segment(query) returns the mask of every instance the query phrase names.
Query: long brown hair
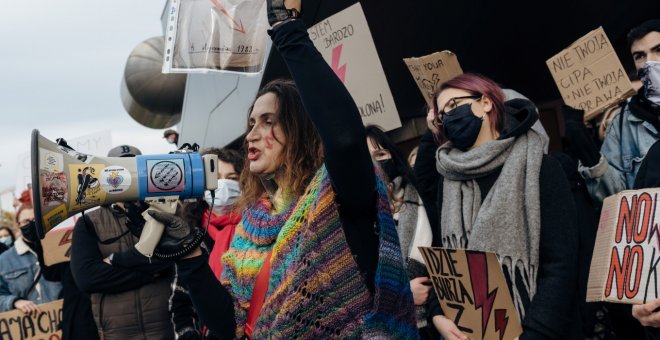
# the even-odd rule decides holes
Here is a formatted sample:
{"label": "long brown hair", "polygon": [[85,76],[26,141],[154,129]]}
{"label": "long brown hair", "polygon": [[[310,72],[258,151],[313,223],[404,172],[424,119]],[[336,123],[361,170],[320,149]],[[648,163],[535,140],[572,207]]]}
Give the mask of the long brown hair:
{"label": "long brown hair", "polygon": [[[277,106],[278,116],[276,124],[280,124],[286,139],[281,157],[282,165],[280,169],[280,181],[278,185],[285,190],[288,195],[302,195],[309,182],[323,161],[323,153],[321,141],[317,131],[305,110],[295,83],[291,80],[277,79],[266,84],[257,94],[255,100],[265,94],[272,93],[276,96],[278,101]],[[241,186],[243,193],[239,201],[239,206],[243,208],[258,201],[265,191],[258,175],[250,173],[247,159],[241,174]],[[254,101],[248,112],[248,121],[254,105]],[[251,130],[248,124],[247,133]]]}

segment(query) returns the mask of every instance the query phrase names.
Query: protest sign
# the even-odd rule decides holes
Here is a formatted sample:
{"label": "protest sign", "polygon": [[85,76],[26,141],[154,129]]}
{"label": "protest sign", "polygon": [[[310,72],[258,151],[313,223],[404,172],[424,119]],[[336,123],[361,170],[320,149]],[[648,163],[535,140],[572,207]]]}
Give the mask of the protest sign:
{"label": "protest sign", "polygon": [[658,265],[660,261],[660,239],[659,234],[660,218],[656,216],[656,211],[660,189],[643,189],[639,190],[628,190],[606,198],[603,203],[589,275],[586,302],[604,301],[631,304],[643,303],[660,297],[658,281]]}
{"label": "protest sign", "polygon": [[549,59],[546,62],[564,101],[568,106],[585,111],[584,119],[589,120],[607,108],[616,104],[635,93],[631,83],[624,69],[603,29],[599,27],[578,40],[562,51]]}
{"label": "protest sign", "polygon": [[[76,215],[71,218],[67,219],[55,228],[46,233],[45,237],[41,241],[42,246],[44,253],[44,261],[46,266],[51,266],[55,264],[70,261],[70,256],[73,231],[73,226],[79,215]],[[68,222],[74,223],[71,226]]]}
{"label": "protest sign", "polygon": [[390,130],[401,126],[397,109],[374,44],[373,39],[360,3],[359,2],[307,29],[310,37],[316,47],[346,87],[356,103],[364,124],[377,124],[386,130]]}
{"label": "protest sign", "polygon": [[62,310],[63,300],[58,300],[39,305],[40,311],[36,316],[29,315],[19,310],[14,310],[2,313],[0,313],[0,340],[38,339],[49,340],[61,340],[61,335],[60,324],[62,320]]}
{"label": "protest sign", "polygon": [[491,253],[459,249],[419,247],[424,259],[431,280],[445,316],[454,322],[460,331],[473,340],[489,339],[510,340],[519,336],[522,332],[522,328],[500,265],[495,254]]}
{"label": "protest sign", "polygon": [[269,27],[266,14],[266,2],[261,0],[211,0],[207,1],[189,0],[176,0],[170,2],[166,10],[168,14],[163,61],[162,73],[202,73],[210,71],[237,72],[248,74],[256,74],[262,70],[266,54],[267,44],[267,31]]}
{"label": "protest sign", "polygon": [[454,77],[463,73],[457,57],[453,52],[447,50],[416,58],[405,58],[403,59],[416,82],[426,101],[428,106],[432,107],[432,95],[436,88],[441,84]]}

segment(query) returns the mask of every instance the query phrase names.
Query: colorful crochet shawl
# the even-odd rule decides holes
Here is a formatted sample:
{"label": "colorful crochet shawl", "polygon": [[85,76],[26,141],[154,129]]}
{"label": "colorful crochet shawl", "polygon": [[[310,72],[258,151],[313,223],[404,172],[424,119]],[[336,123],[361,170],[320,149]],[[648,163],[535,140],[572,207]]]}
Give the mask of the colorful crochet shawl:
{"label": "colorful crochet shawl", "polygon": [[277,204],[281,209],[272,213],[266,198],[245,211],[229,250],[223,257],[224,268],[221,280],[234,297],[237,328],[236,337],[243,336],[247,312],[255,280],[268,252],[272,248],[270,281],[265,301],[253,334],[254,339],[269,338],[285,339],[300,338],[371,338],[375,337],[417,339],[412,296],[404,267],[394,222],[390,214],[386,188],[381,179],[377,180],[378,203],[379,257],[375,279],[375,292],[373,296],[369,293],[357,264],[353,258],[344,235],[327,170],[323,165],[315,175],[303,196],[289,204]]}

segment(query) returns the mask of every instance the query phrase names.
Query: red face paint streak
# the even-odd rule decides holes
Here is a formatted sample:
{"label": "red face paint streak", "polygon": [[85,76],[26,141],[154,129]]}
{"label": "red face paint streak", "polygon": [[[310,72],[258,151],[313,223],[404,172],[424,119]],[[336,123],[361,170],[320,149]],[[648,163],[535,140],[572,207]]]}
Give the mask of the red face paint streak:
{"label": "red face paint streak", "polygon": [[274,136],[273,129],[270,130],[270,135],[265,136],[264,139],[266,146],[267,149],[273,149],[275,137]]}

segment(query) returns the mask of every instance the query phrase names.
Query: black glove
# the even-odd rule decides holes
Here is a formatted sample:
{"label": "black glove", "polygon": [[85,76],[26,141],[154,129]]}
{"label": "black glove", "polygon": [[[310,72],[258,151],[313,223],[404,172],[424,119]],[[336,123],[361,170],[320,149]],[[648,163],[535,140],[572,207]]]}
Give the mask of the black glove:
{"label": "black glove", "polygon": [[267,14],[269,23],[272,27],[275,23],[280,22],[292,17],[296,18],[302,15],[295,9],[287,9],[284,5],[284,0],[267,0]]}
{"label": "black glove", "polygon": [[159,222],[163,223],[165,227],[164,233],[156,247],[159,253],[163,253],[164,254],[176,252],[182,249],[191,242],[194,238],[193,228],[188,223],[178,216],[167,213],[155,211],[148,211],[149,215]]}
{"label": "black glove", "polygon": [[141,202],[136,203],[130,202],[126,202],[124,205],[124,209],[127,220],[126,225],[127,227],[133,235],[139,238],[142,232],[145,223],[145,219],[143,218],[142,214],[145,210],[149,208],[148,204]]}
{"label": "black glove", "polygon": [[36,225],[35,221],[32,221],[20,227],[23,238],[30,247],[32,249],[36,252],[36,251],[41,249],[41,243],[36,231]]}
{"label": "black glove", "polygon": [[594,167],[600,161],[600,153],[592,137],[590,137],[583,120],[584,118],[584,110],[578,110],[563,104],[561,110],[564,118],[565,126],[565,138],[568,140],[570,149],[572,150],[585,167]]}

